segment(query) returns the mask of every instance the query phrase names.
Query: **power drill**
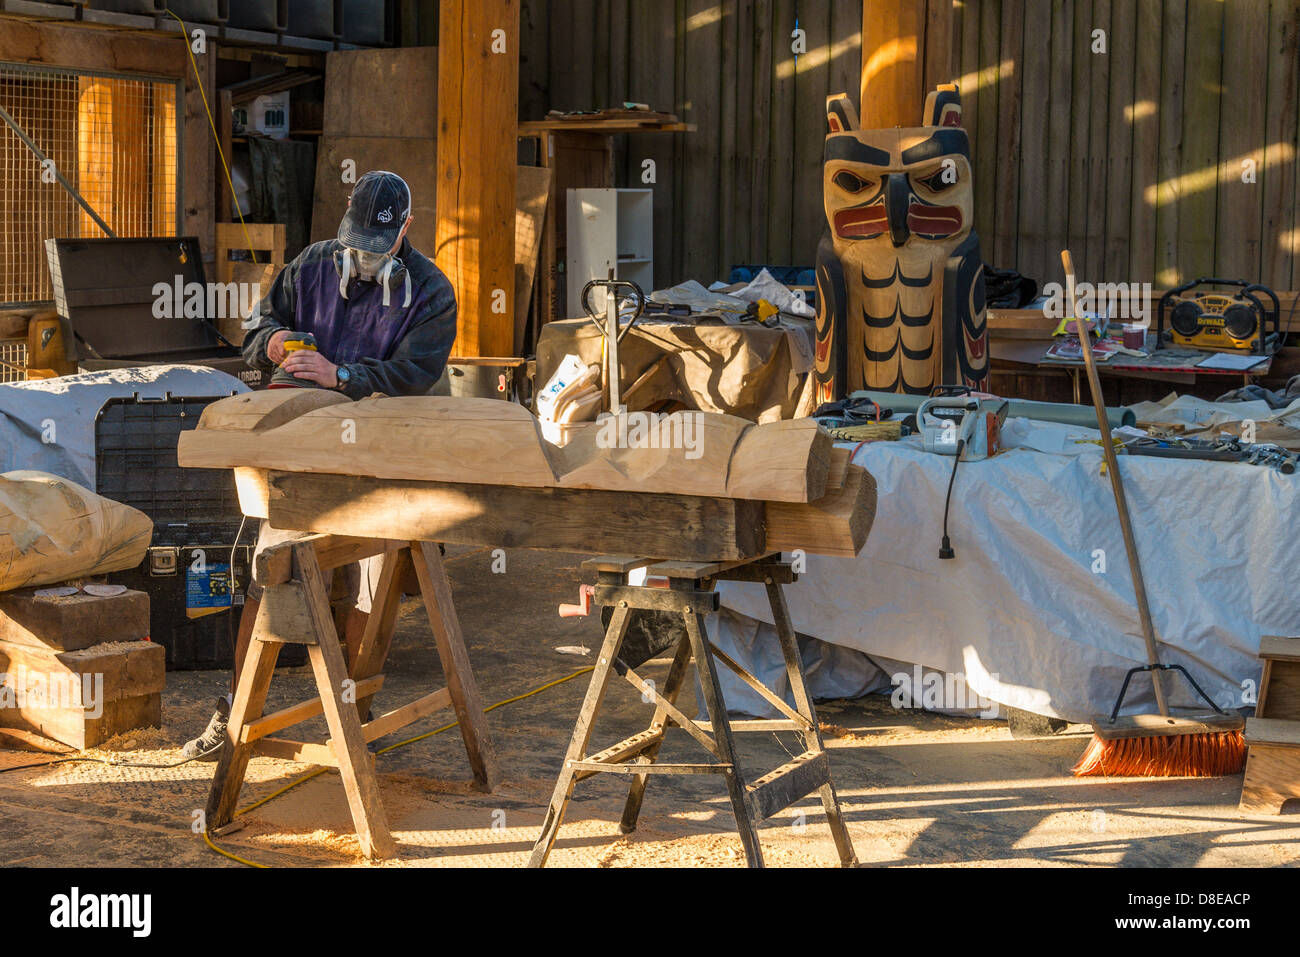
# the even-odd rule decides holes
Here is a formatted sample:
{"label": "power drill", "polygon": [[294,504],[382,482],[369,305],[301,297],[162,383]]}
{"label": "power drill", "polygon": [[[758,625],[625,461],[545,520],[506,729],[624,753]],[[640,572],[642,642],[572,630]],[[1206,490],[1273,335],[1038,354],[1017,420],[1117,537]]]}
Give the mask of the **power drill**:
{"label": "power drill", "polygon": [[[323,388],[320,384],[306,378],[299,378],[288,372],[281,367],[277,367],[267,388]],[[283,343],[286,358],[295,351],[303,350],[318,351],[316,340],[312,333],[304,332],[291,332]]]}

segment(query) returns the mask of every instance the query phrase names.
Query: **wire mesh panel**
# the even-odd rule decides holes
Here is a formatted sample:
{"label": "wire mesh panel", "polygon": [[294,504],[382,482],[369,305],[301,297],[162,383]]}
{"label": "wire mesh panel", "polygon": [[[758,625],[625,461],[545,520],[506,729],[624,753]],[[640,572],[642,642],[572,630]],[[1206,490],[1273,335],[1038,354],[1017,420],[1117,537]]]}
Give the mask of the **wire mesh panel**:
{"label": "wire mesh panel", "polygon": [[27,344],[25,340],[17,339],[0,339],[0,382],[24,381],[27,377]]}
{"label": "wire mesh panel", "polygon": [[179,81],[111,75],[0,62],[0,105],[48,160],[43,163],[8,124],[0,123],[0,304],[39,302],[53,298],[42,242],[47,238],[101,238],[106,234],[59,183],[56,171],[76,190],[119,237],[176,235],[179,205]]}

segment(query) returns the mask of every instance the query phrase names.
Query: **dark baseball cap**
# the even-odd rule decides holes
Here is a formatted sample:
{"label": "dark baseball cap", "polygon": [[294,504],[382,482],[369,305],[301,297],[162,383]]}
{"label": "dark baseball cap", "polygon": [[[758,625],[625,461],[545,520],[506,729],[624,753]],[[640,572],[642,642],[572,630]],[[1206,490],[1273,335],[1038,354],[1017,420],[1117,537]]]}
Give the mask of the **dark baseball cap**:
{"label": "dark baseball cap", "polygon": [[340,243],[351,248],[374,253],[387,253],[393,248],[411,210],[411,192],[405,181],[395,173],[384,171],[372,171],[364,174],[356,184],[350,198],[350,204],[340,224],[337,237]]}

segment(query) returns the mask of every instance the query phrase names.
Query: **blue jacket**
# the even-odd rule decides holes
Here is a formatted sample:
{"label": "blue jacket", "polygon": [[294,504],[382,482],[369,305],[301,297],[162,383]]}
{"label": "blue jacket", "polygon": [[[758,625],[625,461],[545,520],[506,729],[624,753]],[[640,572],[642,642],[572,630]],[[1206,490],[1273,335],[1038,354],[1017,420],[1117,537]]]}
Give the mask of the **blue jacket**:
{"label": "blue jacket", "polygon": [[348,369],[352,379],[341,391],[354,401],[376,392],[393,396],[426,394],[441,376],[456,336],[457,307],[451,283],[433,263],[404,239],[397,256],[407,269],[412,285],[411,305],[403,309],[404,290],[399,286],[393,290],[387,310],[382,306],[382,290],[378,283],[351,279],[348,300],[339,295],[339,274],[333,258],[340,245],[336,239],[312,244],[280,271],[260,305],[261,320],[243,341],[243,357],[250,366],[268,371],[274,368],[266,353],[269,338],[282,328],[314,334],[320,353],[332,362]]}

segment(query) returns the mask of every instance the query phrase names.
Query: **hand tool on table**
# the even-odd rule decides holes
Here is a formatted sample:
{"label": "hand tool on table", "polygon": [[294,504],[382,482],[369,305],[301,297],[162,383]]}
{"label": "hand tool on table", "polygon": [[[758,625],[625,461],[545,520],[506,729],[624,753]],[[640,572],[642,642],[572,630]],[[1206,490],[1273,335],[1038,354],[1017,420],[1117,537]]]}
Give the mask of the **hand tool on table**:
{"label": "hand tool on table", "polygon": [[[1161,662],[1119,465],[1117,460],[1089,336],[1080,336],[1088,381],[1102,438],[1101,446],[1116,505],[1132,579],[1148,663],[1128,670],[1110,716],[1096,720],[1092,741],[1072,771],[1077,776],[1214,776],[1239,772],[1245,763],[1244,720],[1219,708],[1181,665],[1166,665]],[[1165,671],[1179,671],[1213,711],[1181,715],[1172,715],[1161,678]],[[1118,716],[1132,676],[1143,671],[1151,674],[1158,715]],[[1067,249],[1061,253],[1066,279],[1068,309],[1076,314],[1076,285],[1072,257]]]}
{"label": "hand tool on table", "polygon": [[1121,445],[1125,454],[1157,457],[1240,463],[1273,468],[1284,474],[1295,474],[1297,467],[1297,455],[1272,443],[1242,443],[1236,435],[1225,435],[1217,440],[1192,438],[1182,439],[1162,439],[1154,437],[1141,437]]}
{"label": "hand tool on table", "polygon": [[1009,404],[1006,400],[976,392],[964,385],[936,386],[933,395],[922,402],[915,412],[915,420],[926,451],[954,455],[954,461],[945,501],[942,538],[939,558],[945,560],[956,558],[948,532],[950,504],[957,470],[965,452],[968,460],[985,460],[997,452],[1000,444],[1000,429],[1006,418]]}
{"label": "hand tool on table", "polygon": [[[589,281],[583,288],[581,299],[582,306],[588,317],[602,333],[605,346],[605,366],[609,392],[609,411],[615,415],[623,413],[620,391],[620,371],[618,353],[619,343],[645,311],[646,298],[640,287],[634,282],[614,279],[611,274],[610,279]],[[635,311],[623,329],[619,329],[618,289],[628,290],[631,295],[623,298],[635,298],[636,306]],[[591,302],[588,294],[597,287],[605,291],[605,317],[603,325]]]}

